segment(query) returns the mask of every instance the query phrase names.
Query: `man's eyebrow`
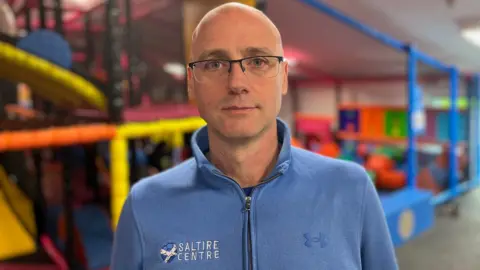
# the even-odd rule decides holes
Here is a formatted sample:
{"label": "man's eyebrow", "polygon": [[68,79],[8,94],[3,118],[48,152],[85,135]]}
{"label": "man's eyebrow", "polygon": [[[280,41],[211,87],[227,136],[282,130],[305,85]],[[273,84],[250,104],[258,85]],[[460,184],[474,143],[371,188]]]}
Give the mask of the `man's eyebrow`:
{"label": "man's eyebrow", "polygon": [[[231,58],[229,54],[226,50],[222,49],[210,49],[212,50],[207,50],[201,53],[197,61],[200,61],[205,60],[210,58],[225,59],[229,59]],[[252,56],[273,55],[273,53],[269,48],[265,47],[248,47],[242,50],[242,54],[247,57]]]}
{"label": "man's eyebrow", "polygon": [[241,51],[245,56],[249,56],[266,55],[273,55],[273,53],[269,48],[265,47],[249,47]]}
{"label": "man's eyebrow", "polygon": [[230,58],[228,52],[222,49],[213,49],[211,50],[207,50],[201,53],[197,61],[200,61],[205,60],[211,58],[229,59]]}

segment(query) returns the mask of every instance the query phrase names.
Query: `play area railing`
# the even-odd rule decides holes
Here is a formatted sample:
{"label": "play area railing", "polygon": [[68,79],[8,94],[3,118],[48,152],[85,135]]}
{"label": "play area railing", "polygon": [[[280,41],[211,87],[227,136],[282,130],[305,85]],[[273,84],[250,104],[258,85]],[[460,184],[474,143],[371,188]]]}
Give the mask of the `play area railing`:
{"label": "play area railing", "polygon": [[[458,128],[459,120],[458,106],[457,108],[459,89],[459,81],[462,76],[467,78],[467,87],[471,93],[470,98],[475,101],[473,103],[478,108],[478,98],[480,89],[479,80],[479,74],[464,75],[460,73],[458,68],[454,66],[448,65],[422,52],[412,44],[403,42],[378,31],[352,18],[333,8],[324,2],[316,0],[298,0],[301,2],[345,25],[375,40],[404,54],[408,57],[406,69],[407,89],[407,167],[407,188],[411,188],[415,189],[417,185],[416,181],[418,176],[417,153],[417,139],[422,128],[419,117],[419,113],[423,106],[422,101],[417,99],[418,92],[423,90],[419,87],[419,79],[418,75],[419,71],[418,65],[421,63],[443,73],[448,74],[449,82],[449,91],[450,105],[448,111],[448,158],[448,168],[449,188],[433,197],[432,204],[440,204],[458,197],[462,193],[471,189],[479,185],[479,175],[477,163],[473,167],[475,170],[471,176],[472,180],[467,183],[459,184],[459,177],[457,172],[458,162],[456,156],[456,151],[459,140],[459,132]],[[469,123],[473,129],[470,138],[476,142],[475,146],[471,150],[475,158],[470,163],[478,162],[479,152],[478,140],[479,128],[478,109]]]}
{"label": "play area railing", "polygon": [[115,229],[117,223],[124,203],[130,191],[130,174],[128,154],[128,140],[137,138],[158,136],[160,134],[169,134],[173,136],[173,147],[177,152],[184,146],[183,135],[185,133],[192,132],[206,124],[202,118],[189,118],[179,120],[162,120],[154,122],[140,123],[128,123],[118,126],[116,135],[111,144],[111,195],[111,203],[112,225]]}

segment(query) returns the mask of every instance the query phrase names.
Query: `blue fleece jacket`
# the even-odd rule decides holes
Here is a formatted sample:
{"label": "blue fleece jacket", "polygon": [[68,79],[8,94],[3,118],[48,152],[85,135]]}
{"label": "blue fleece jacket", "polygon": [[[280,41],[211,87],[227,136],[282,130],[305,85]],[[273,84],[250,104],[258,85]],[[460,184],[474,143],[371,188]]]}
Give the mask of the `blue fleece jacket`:
{"label": "blue fleece jacket", "polygon": [[223,174],[208,161],[204,153],[208,152],[208,140],[206,127],[199,129],[192,138],[192,146],[194,157],[171,169],[143,180],[133,187],[124,206],[115,235],[111,269],[116,270],[154,269],[251,270],[360,270],[397,270],[397,266],[393,247],[383,211],[376,191],[363,168],[353,163],[328,158],[291,146],[289,129],[281,120],[277,120],[279,139],[282,145],[277,164],[269,176],[247,196],[237,183]]}

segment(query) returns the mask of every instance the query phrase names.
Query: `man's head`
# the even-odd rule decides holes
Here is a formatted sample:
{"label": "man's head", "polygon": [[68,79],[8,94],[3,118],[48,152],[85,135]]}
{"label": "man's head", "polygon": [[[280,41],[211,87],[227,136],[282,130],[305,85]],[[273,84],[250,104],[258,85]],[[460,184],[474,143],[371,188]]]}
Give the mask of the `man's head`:
{"label": "man's head", "polygon": [[[288,81],[288,68],[287,63],[282,61],[283,49],[279,31],[271,21],[260,11],[248,6],[236,3],[228,3],[214,9],[205,15],[193,33],[191,49],[191,64],[188,69],[188,87],[189,95],[196,100],[201,115],[207,122],[211,131],[222,137],[232,139],[247,139],[257,137],[274,125],[281,106],[282,96],[287,93]],[[227,61],[239,59],[246,59],[232,64]]]}

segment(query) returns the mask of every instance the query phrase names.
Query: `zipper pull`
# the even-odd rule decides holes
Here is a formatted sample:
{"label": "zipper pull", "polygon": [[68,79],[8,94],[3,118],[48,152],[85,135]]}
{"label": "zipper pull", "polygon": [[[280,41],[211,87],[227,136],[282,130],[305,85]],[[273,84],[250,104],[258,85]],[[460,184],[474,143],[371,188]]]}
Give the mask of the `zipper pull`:
{"label": "zipper pull", "polygon": [[250,211],[251,205],[251,197],[249,196],[246,197],[245,205],[245,209],[246,211]]}

